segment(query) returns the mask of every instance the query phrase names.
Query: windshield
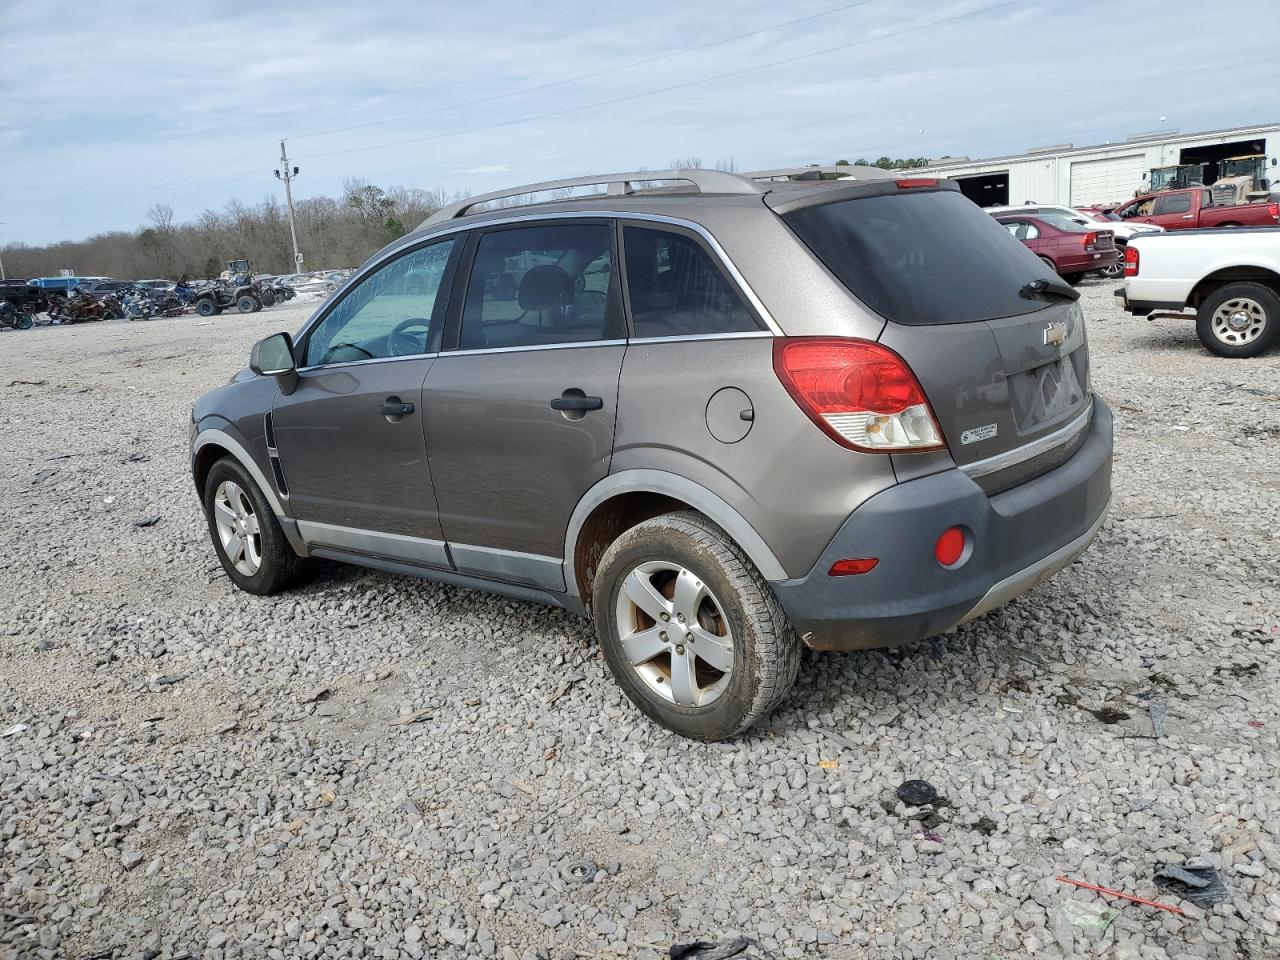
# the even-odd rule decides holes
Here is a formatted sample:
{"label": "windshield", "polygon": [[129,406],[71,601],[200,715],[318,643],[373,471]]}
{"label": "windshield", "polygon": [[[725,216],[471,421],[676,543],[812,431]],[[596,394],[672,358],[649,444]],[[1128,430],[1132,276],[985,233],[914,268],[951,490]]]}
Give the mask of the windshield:
{"label": "windshield", "polygon": [[1035,278],[1056,279],[1037,256],[1009,234],[1006,228],[957,191],[946,190],[871,196],[800,208],[784,215],[784,220],[823,263],[860,300],[883,317],[902,324],[917,325],[963,323],[1031,313],[1045,308],[1048,303],[1019,293]]}

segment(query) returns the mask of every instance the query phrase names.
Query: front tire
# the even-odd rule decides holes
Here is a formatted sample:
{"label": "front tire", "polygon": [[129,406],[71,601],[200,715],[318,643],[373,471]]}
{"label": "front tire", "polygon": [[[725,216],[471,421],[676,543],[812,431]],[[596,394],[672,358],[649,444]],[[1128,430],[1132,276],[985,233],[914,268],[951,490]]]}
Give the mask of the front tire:
{"label": "front tire", "polygon": [[772,711],[785,697],[797,674],[801,647],[771,589],[741,550],[718,526],[692,511],[660,515],[626,531],[603,553],[596,576],[592,607],[600,645],[614,677],[629,699],[653,721],[682,736],[699,740],[722,740],[738,734]]}
{"label": "front tire", "polygon": [[303,560],[294,552],[266,498],[245,469],[231,457],[224,457],[213,465],[206,479],[203,500],[208,525],[218,559],[230,579],[241,589],[257,595],[271,595],[295,585],[301,578],[304,569]]}
{"label": "front tire", "polygon": [[1220,287],[1202,302],[1197,313],[1197,333],[1204,346],[1216,355],[1232,358],[1247,358],[1260,355],[1280,338],[1280,296],[1270,287],[1255,282],[1235,282]]}
{"label": "front tire", "polygon": [[216,315],[219,311],[219,309],[214,301],[208,298],[204,298],[197,301],[195,309],[198,315],[204,317],[210,317]]}
{"label": "front tire", "polygon": [[254,312],[261,308],[259,301],[253,297],[246,295],[240,297],[237,302],[237,308],[240,313],[244,314]]}

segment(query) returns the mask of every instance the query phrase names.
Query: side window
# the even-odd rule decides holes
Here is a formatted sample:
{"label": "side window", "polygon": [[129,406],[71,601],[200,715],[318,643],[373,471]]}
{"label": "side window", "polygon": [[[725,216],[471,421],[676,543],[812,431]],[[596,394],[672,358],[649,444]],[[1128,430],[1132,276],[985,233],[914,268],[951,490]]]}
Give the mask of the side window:
{"label": "side window", "polygon": [[1191,211],[1191,193],[1186,193],[1161,195],[1155,203],[1155,211],[1156,215],[1185,213]]}
{"label": "side window", "polygon": [[701,335],[754,331],[760,327],[740,296],[712,262],[704,249],[692,239],[673,232],[626,226],[623,231],[628,294],[636,338]]}
{"label": "side window", "polygon": [[1017,221],[1006,222],[1005,226],[1008,231],[1015,239],[1022,240],[1026,239],[1028,226],[1025,222]]}
{"label": "side window", "polygon": [[1148,216],[1152,215],[1155,203],[1155,198],[1148,198],[1126,209],[1125,217]]}
{"label": "side window", "polygon": [[306,366],[415,355],[428,352],[428,344],[433,343],[442,322],[442,303],[437,297],[455,240],[449,239],[407,253],[384,265],[351,289],[310,334],[306,346]]}
{"label": "side window", "polygon": [[598,222],[567,223],[492,230],[480,235],[467,287],[459,341],[459,349],[489,349],[522,346],[543,346],[620,338],[624,332],[614,269],[613,226]]}
{"label": "side window", "polygon": [[1206,207],[1213,206],[1213,196],[1211,190],[1205,190],[1201,192],[1201,207]]}

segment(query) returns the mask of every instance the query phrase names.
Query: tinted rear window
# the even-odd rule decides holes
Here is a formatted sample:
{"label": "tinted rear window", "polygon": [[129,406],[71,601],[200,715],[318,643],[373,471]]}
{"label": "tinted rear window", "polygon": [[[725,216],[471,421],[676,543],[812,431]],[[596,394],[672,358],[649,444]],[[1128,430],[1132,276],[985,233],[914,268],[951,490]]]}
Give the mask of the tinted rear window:
{"label": "tinted rear window", "polygon": [[872,310],[894,322],[913,325],[962,323],[1032,313],[1050,305],[1042,299],[1027,299],[1018,292],[1032,279],[1050,275],[1046,266],[1000,224],[957,191],[932,191],[867,197],[802,208],[784,215],[785,221],[847,288]]}

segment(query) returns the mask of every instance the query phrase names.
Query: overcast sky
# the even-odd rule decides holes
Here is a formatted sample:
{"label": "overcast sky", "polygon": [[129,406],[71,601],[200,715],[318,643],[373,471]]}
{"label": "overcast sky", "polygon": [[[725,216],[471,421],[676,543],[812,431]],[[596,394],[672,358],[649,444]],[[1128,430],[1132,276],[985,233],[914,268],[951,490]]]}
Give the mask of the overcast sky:
{"label": "overcast sky", "polygon": [[250,204],[283,191],[273,176],[282,136],[301,171],[295,195],[338,194],[345,176],[391,185],[474,192],[561,176],[666,165],[672,158],[733,159],[740,170],[864,157],[1004,154],[1054,142],[1097,143],[1163,127],[1191,131],[1280,120],[1280,63],[1274,39],[1280,20],[1274,0],[1222,5],[1197,0],[1127,3],[1117,0],[866,0],[651,1],[641,4],[514,0],[465,3],[382,0],[245,3],[238,0],[92,3],[10,2],[0,38],[0,242],[42,243],[142,225],[152,203],[169,203],[181,221],[235,198]]}

